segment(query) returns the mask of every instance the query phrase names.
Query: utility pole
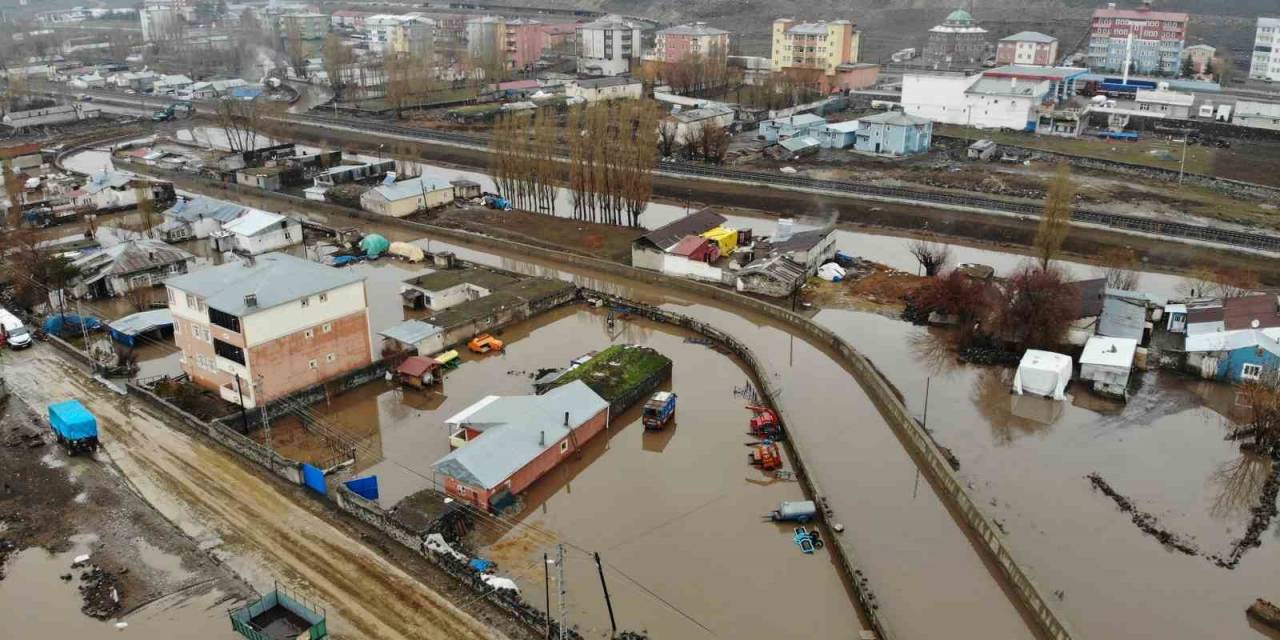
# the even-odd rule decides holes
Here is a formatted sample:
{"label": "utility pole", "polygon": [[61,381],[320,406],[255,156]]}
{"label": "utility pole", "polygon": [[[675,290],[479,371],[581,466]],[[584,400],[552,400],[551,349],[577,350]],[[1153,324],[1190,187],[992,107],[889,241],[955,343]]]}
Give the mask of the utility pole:
{"label": "utility pole", "polygon": [[88,336],[87,329],[84,316],[81,310],[80,298],[77,298],[76,305],[78,319],[78,323],[81,329],[83,342],[84,342],[84,350],[86,353],[90,353],[89,337]]}
{"label": "utility pole", "polygon": [[548,554],[544,552],[544,581],[545,603],[546,621],[545,640],[551,640],[551,625],[550,597],[549,578],[549,566],[551,562]]}
{"label": "utility pole", "polygon": [[1185,172],[1185,167],[1187,155],[1189,132],[1188,130],[1183,130],[1183,144],[1180,167],[1179,171],[1178,184],[1182,185]]}
{"label": "utility pole", "polygon": [[594,556],[598,571],[609,615],[612,633],[611,637],[618,635],[615,618],[607,585],[603,571],[601,559],[599,553],[595,551]]}
{"label": "utility pole", "polygon": [[241,416],[242,426],[245,435],[248,435],[248,426],[246,413],[244,405],[244,399],[240,379],[238,373],[232,373],[235,377],[238,400],[241,407]]}
{"label": "utility pole", "polygon": [[931,382],[931,377],[926,377],[926,390],[924,400],[924,407],[922,425],[927,432],[927,421],[929,397]]}
{"label": "utility pole", "polygon": [[[273,464],[273,453],[270,423],[267,413],[266,405],[258,407],[264,431],[264,443],[268,451],[268,465],[270,470],[274,471]],[[237,379],[238,382],[238,374]],[[243,413],[243,405],[242,410]]]}
{"label": "utility pole", "polygon": [[559,592],[558,609],[558,624],[559,628],[558,633],[559,640],[567,640],[567,590],[564,577],[564,546],[562,543],[557,545],[558,585]]}

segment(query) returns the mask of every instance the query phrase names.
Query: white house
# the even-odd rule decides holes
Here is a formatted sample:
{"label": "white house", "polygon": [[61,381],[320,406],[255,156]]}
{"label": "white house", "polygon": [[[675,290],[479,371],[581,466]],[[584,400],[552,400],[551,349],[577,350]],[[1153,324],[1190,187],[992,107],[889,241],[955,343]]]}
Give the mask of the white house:
{"label": "white house", "polygon": [[1100,336],[1090,337],[1079,358],[1081,379],[1091,382],[1095,392],[1126,399],[1130,374],[1136,354],[1138,343],[1135,339]]}
{"label": "white house", "polygon": [[612,76],[624,74],[630,71],[632,59],[640,57],[642,45],[641,29],[638,24],[614,16],[577,26],[578,72],[585,75]]}
{"label": "white house", "polygon": [[91,208],[96,211],[107,211],[130,208],[138,204],[139,189],[150,191],[149,195],[153,198],[157,196],[156,189],[160,184],[113,171],[106,171],[91,177],[88,183],[72,194],[73,206]]}
{"label": "white house", "polygon": [[454,200],[454,186],[440,178],[423,176],[390,184],[385,184],[364,192],[360,198],[361,208],[370,212],[398,218],[407,216],[421,210],[428,210],[448,204]]}
{"label": "white house", "polygon": [[1235,116],[1233,122],[1240,126],[1276,130],[1280,130],[1280,104],[1241,100],[1237,102]]}
{"label": "white house", "polygon": [[412,308],[440,311],[473,300],[488,296],[495,290],[514,284],[516,280],[506,275],[483,269],[447,269],[433,272],[406,280],[401,284],[400,291],[404,306]]}
{"label": "white house", "polygon": [[194,83],[188,76],[180,74],[174,74],[172,75],[162,75],[157,78],[152,86],[152,93],[156,95],[171,95],[190,88]]}
{"label": "white house", "polygon": [[222,230],[223,225],[238,218],[251,209],[242,205],[202,196],[198,196],[189,200],[181,200],[162,213],[165,220],[158,229],[168,241],[176,241],[194,238],[202,239]]}
{"label": "white house", "polygon": [[611,77],[575,79],[565,86],[565,95],[570,98],[579,97],[583,99],[588,103],[592,103],[603,100],[628,99],[640,99],[643,95],[643,83],[639,80],[624,76],[615,76]]}
{"label": "white house", "polygon": [[685,145],[702,126],[718,126],[726,129],[733,123],[735,115],[731,108],[723,106],[707,106],[702,108],[683,110],[672,113],[668,120],[675,123],[674,140],[677,145]]}
{"label": "white house", "polygon": [[250,209],[238,218],[224,224],[221,230],[211,235],[211,242],[216,251],[238,251],[252,255],[256,255],[285,248],[302,243],[302,227],[300,222],[296,219],[273,213],[254,209]]}
{"label": "white house", "polygon": [[47,107],[17,111],[10,111],[3,116],[3,123],[15,129],[22,129],[31,127],[66,124],[99,117],[101,112],[97,106],[90,103],[78,103],[66,105],[56,105]]}
{"label": "white house", "polygon": [[1047,80],[1035,80],[1006,77],[967,76],[960,74],[905,74],[903,78],[902,105],[905,113],[942,123],[983,128],[1001,128],[1017,130],[1026,130],[1035,125],[1037,108],[1052,91],[1052,83]]}

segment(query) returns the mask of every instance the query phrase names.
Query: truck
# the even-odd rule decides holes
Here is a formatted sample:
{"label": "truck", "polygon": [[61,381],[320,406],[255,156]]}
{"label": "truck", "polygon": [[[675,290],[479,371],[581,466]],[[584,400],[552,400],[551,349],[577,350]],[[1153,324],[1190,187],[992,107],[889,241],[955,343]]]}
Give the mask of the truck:
{"label": "truck", "polygon": [[487,353],[491,351],[502,351],[504,347],[503,342],[489,334],[486,333],[475,336],[468,344],[468,348],[475,353]]}
{"label": "truck", "polygon": [[0,336],[6,345],[15,350],[24,349],[31,346],[33,342],[31,334],[19,318],[7,310],[0,308]]}
{"label": "truck", "polygon": [[96,452],[99,443],[97,419],[79,401],[73,399],[49,405],[48,412],[51,428],[58,442],[72,455],[82,452]]}
{"label": "truck", "polygon": [[179,102],[167,106],[163,109],[153,112],[151,119],[155,122],[160,122],[169,121],[180,115],[184,117],[189,117],[193,110],[191,102]]}
{"label": "truck", "polygon": [[661,430],[671,421],[675,413],[677,395],[668,391],[658,391],[643,406],[642,422],[646,430]]}

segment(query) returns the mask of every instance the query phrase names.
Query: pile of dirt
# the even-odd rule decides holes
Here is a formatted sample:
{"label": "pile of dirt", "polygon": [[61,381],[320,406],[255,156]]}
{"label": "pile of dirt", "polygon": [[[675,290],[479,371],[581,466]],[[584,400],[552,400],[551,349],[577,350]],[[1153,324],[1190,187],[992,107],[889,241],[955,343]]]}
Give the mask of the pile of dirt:
{"label": "pile of dirt", "polygon": [[928,282],[928,278],[896,270],[881,264],[859,259],[853,266],[846,269],[847,277],[840,282],[830,282],[817,278],[810,278],[804,290],[803,300],[821,308],[847,308],[851,309],[901,311],[915,291]]}
{"label": "pile of dirt", "polygon": [[79,591],[83,599],[82,612],[89,616],[102,620],[113,618],[121,609],[121,588],[119,575],[105,570],[95,565],[89,565],[80,575]]}

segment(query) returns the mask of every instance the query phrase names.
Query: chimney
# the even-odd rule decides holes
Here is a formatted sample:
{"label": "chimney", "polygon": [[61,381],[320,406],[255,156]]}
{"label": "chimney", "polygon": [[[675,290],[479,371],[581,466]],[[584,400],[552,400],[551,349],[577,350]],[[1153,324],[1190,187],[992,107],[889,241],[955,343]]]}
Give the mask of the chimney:
{"label": "chimney", "polygon": [[539,446],[545,446],[545,431],[540,431]]}
{"label": "chimney", "polygon": [[564,426],[568,427],[569,425],[569,420],[570,414],[567,410],[564,414]]}
{"label": "chimney", "polygon": [[256,308],[258,303],[256,294],[248,294],[244,296],[244,302],[247,307],[252,308]]}

